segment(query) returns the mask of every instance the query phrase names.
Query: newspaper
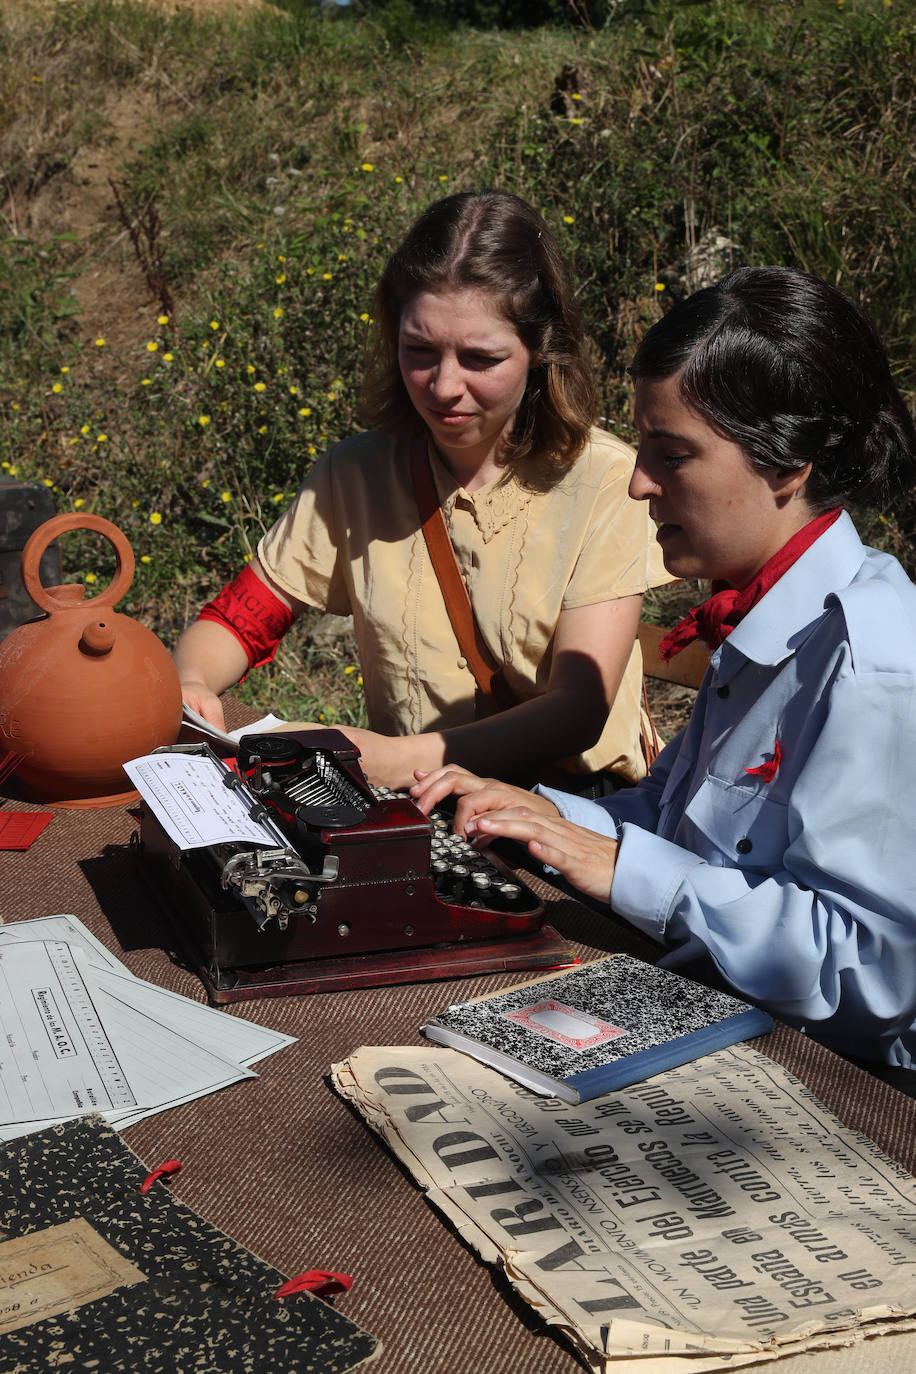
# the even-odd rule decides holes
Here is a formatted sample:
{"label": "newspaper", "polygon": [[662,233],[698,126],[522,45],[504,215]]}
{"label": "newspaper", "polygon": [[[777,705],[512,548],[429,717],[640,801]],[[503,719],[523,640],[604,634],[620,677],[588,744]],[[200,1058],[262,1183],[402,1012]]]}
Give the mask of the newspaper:
{"label": "newspaper", "polygon": [[844,1127],[796,1078],[757,1051],[741,1044],[577,1107],[539,1096],[457,1051],[425,1047],[362,1047],[331,1070],[334,1084],[360,1111],[483,1260],[501,1264],[518,1293],[548,1322],[561,1328],[591,1370],[668,1374],[734,1368],[812,1349],[848,1345],[869,1335],[916,1329],[916,1180],[865,1137]]}

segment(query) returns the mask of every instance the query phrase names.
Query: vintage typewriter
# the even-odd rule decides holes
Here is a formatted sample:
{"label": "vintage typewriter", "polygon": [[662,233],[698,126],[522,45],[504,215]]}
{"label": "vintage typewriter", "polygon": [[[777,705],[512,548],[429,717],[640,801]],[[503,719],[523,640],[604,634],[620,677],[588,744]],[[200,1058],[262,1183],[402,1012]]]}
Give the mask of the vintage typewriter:
{"label": "vintage typewriter", "polygon": [[216,1003],[351,987],[445,978],[488,971],[562,966],[575,961],[574,951],[545,921],[540,899],[493,853],[482,854],[452,833],[447,815],[425,816],[408,796],[370,787],[360,767],[358,751],[340,731],[323,730],[242,736],[236,761],[226,763],[205,744],[172,747],[206,756],[272,839],[263,844],[242,841],[184,850],[168,837],[149,805],[144,805],[139,837],[140,854],[161,891],[187,955]]}

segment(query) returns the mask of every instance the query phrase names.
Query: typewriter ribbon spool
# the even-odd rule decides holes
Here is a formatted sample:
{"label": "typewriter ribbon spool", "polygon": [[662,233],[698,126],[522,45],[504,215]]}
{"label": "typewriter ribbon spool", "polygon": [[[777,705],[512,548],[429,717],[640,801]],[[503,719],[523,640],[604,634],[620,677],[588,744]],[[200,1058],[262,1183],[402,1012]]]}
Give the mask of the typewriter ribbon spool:
{"label": "typewriter ribbon spool", "polygon": [[[28,594],[47,615],[19,627],[0,645],[0,748],[23,755],[15,776],[31,800],[69,805],[103,805],[134,799],[122,766],[125,761],[177,740],[181,719],[181,692],[176,668],[165,646],[151,630],[113,608],[128,592],[134,573],[134,556],[126,536],[113,523],[92,514],[70,514],[53,517],[33,532],[22,552],[22,580]],[[40,582],[39,563],[46,548],[60,533],[84,528],[101,534],[113,545],[118,563],[109,587],[85,602],[85,587],[75,584],[46,588]]]}

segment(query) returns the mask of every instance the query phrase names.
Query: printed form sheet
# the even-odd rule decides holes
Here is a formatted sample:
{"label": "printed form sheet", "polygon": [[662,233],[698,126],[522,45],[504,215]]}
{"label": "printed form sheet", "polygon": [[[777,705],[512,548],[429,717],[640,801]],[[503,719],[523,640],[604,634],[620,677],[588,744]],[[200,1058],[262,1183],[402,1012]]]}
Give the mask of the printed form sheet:
{"label": "printed form sheet", "polygon": [[163,753],[143,756],[126,763],[123,768],[170,838],[183,850],[243,840],[273,847],[285,847],[286,842],[281,833],[270,826],[252,820],[247,807],[237,793],[224,782],[225,772],[210,757],[181,753]]}
{"label": "printed form sheet", "polygon": [[99,1110],[118,1128],[241,1079],[255,1076],[249,1065],[292,1042],[291,1037],[198,1003],[134,977],[73,916],[54,916],[0,927],[0,1140],[82,1113]]}

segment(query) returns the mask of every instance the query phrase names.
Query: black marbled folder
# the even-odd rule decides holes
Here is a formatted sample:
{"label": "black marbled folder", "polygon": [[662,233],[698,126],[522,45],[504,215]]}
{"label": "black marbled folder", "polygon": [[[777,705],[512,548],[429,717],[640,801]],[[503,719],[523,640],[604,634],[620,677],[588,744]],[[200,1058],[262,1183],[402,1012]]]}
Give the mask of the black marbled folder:
{"label": "black marbled folder", "polygon": [[421,1028],[429,1038],[475,1057],[535,1091],[576,1103],[614,1091],[732,1044],[772,1030],[773,1022],[766,1012],[724,992],[710,989],[682,976],[623,954],[579,966],[476,1001],[452,1005]]}
{"label": "black marbled folder", "polygon": [[0,1369],[25,1374],[59,1368],[115,1374],[245,1374],[296,1371],[311,1374],[345,1374],[378,1352],[378,1342],[325,1302],[305,1292],[280,1300],[273,1296],[285,1277],[170,1196],[167,1185],[157,1181],[144,1196],[139,1191],[148,1171],[102,1117],[93,1114],[0,1145]]}

